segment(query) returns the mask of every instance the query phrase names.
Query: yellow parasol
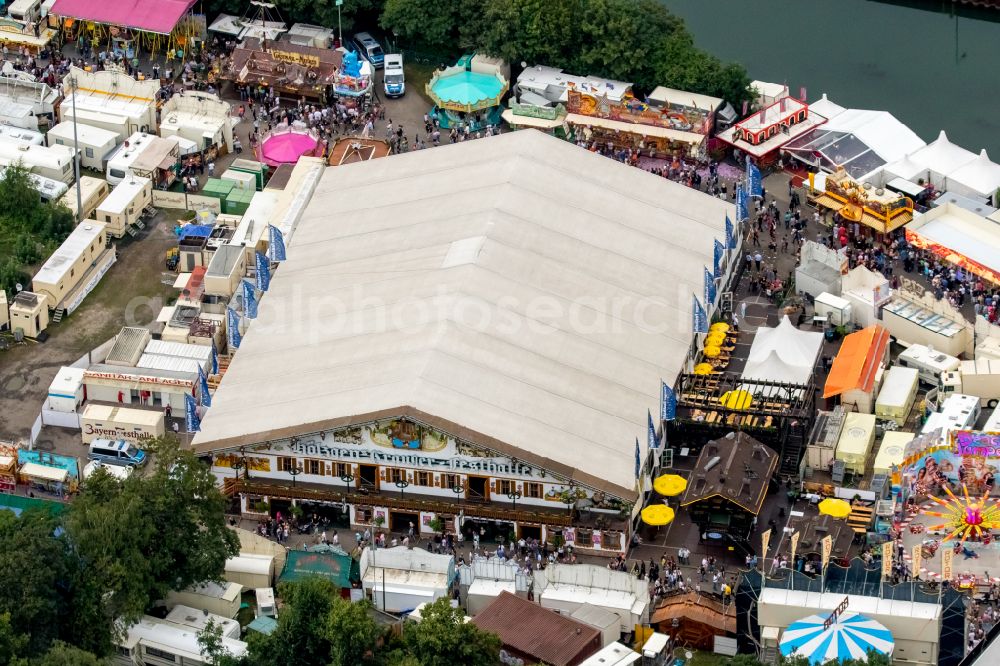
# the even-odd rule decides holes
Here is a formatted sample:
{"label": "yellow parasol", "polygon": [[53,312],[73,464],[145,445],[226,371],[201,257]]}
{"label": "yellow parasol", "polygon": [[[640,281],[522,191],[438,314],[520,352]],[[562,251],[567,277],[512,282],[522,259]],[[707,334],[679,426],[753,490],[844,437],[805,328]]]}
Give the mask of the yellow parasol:
{"label": "yellow parasol", "polygon": [[654,490],[659,494],[666,497],[671,497],[681,494],[687,488],[687,480],[682,476],[675,474],[665,474],[656,478],[653,483]]}
{"label": "yellow parasol", "polygon": [[704,342],[705,346],[715,345],[720,347],[725,341],[726,337],[724,333],[713,332],[707,335]]}
{"label": "yellow parasol", "polygon": [[752,396],[748,391],[742,390],[734,390],[725,392],[719,399],[721,404],[728,409],[741,410],[749,409],[752,403]]}
{"label": "yellow parasol", "polygon": [[710,328],[710,332],[720,332],[725,333],[729,331],[730,325],[724,322],[717,322],[712,324]]}
{"label": "yellow parasol", "polygon": [[655,504],[645,507],[641,512],[642,521],[651,526],[663,526],[672,522],[675,516],[674,509],[662,504]]}
{"label": "yellow parasol", "polygon": [[818,507],[820,513],[839,519],[847,518],[851,514],[852,508],[850,503],[842,499],[828,498],[819,502]]}
{"label": "yellow parasol", "polygon": [[693,370],[694,374],[699,375],[708,375],[713,372],[713,368],[710,364],[706,363],[700,363],[695,365]]}
{"label": "yellow parasol", "polygon": [[715,358],[719,356],[721,352],[720,346],[715,345],[710,345],[705,347],[703,351],[703,355],[708,358]]}

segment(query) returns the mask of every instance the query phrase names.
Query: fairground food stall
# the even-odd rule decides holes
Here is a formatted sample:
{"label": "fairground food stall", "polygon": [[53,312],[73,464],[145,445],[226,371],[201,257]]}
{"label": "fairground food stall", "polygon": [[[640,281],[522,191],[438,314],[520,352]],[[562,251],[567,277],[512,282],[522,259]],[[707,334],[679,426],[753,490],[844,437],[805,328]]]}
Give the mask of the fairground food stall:
{"label": "fairground food stall", "polygon": [[[826,176],[824,191],[810,194],[811,202],[821,210],[828,209],[838,213],[845,221],[860,223],[883,235],[903,226],[913,220],[914,206],[911,199],[892,190],[876,187],[869,183],[860,183],[852,178],[842,167],[835,172]],[[810,185],[814,184],[814,175],[810,173]]]}
{"label": "fairground food stall", "polygon": [[270,88],[281,94],[289,96],[296,100],[303,97],[319,101],[325,101],[342,61],[342,53],[336,50],[315,48],[286,42],[263,42],[248,38],[242,45],[236,48],[224,66],[221,77],[239,86]]}

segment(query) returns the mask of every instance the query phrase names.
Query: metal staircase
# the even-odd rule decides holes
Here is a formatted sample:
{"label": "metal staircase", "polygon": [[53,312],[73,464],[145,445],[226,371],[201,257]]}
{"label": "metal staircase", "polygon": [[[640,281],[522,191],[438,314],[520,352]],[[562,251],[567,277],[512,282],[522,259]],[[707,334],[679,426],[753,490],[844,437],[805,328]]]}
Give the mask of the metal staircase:
{"label": "metal staircase", "polygon": [[51,323],[60,323],[65,315],[66,311],[64,307],[55,309],[51,318]]}

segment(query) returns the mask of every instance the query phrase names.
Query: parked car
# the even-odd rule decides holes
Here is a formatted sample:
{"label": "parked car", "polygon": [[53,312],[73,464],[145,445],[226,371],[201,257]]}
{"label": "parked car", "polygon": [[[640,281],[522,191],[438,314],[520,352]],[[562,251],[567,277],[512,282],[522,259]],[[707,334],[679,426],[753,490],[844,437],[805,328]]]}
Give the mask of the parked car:
{"label": "parked car", "polygon": [[405,91],[405,76],[403,66],[403,58],[402,54],[389,54],[384,56],[384,92],[387,97],[400,97],[404,95]]}
{"label": "parked car", "polygon": [[362,32],[354,34],[353,39],[354,44],[361,56],[368,60],[375,69],[382,68],[384,64],[384,52],[381,45],[368,32]]}

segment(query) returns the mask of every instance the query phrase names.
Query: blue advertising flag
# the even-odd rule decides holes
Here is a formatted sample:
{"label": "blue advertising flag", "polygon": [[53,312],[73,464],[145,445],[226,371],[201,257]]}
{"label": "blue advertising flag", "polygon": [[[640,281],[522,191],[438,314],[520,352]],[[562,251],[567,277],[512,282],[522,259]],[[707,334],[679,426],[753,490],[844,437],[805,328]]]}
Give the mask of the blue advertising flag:
{"label": "blue advertising flag", "polygon": [[763,197],[763,191],[761,174],[759,168],[753,164],[748,154],[746,160],[747,182],[750,196],[761,198]]}
{"label": "blue advertising flag", "polygon": [[657,449],[658,441],[653,420],[650,412],[647,410],[648,423],[647,442],[648,449]]}
{"label": "blue advertising flag", "polygon": [[196,432],[200,431],[200,420],[197,414],[197,405],[195,399],[190,395],[186,394],[185,397],[186,408],[185,412],[186,428],[187,432]]}
{"label": "blue advertising flag", "polygon": [[674,390],[667,384],[661,381],[661,420],[666,421],[671,421],[676,419],[677,399]]}
{"label": "blue advertising flag", "polygon": [[704,270],[705,289],[705,293],[704,295],[706,303],[711,304],[715,302],[717,292],[714,277],[706,267]]}
{"label": "blue advertising flag", "polygon": [[218,374],[219,370],[218,355],[218,350],[213,339],[212,346],[212,355],[211,359],[212,363],[212,367],[211,374]]}
{"label": "blue advertising flag", "polygon": [[698,300],[696,295],[693,295],[693,313],[693,333],[707,333],[709,329],[707,313]]}
{"label": "blue advertising flag", "polygon": [[286,250],[283,235],[280,230],[269,224],[269,244],[268,255],[271,261],[284,261],[286,258]]}
{"label": "blue advertising flag", "polygon": [[640,477],[641,469],[641,455],[639,441],[636,437],[635,446],[635,479],[638,481]]}
{"label": "blue advertising flag", "polygon": [[231,308],[227,308],[227,341],[231,351],[239,348],[241,341],[241,335],[239,330],[240,318],[236,311]]}
{"label": "blue advertising flag", "polygon": [[733,225],[727,213],[725,220],[725,229],[726,249],[735,249],[737,245]]}
{"label": "blue advertising flag", "polygon": [[747,194],[742,184],[737,184],[736,195],[736,211],[738,220],[736,221],[739,223],[749,219],[748,198]]}
{"label": "blue advertising flag", "polygon": [[202,406],[209,407],[211,406],[211,400],[212,400],[207,380],[207,377],[201,367],[199,366],[198,370],[200,390],[200,402]]}
{"label": "blue advertising flag", "polygon": [[256,288],[262,292],[267,292],[270,281],[270,265],[266,256],[260,252],[255,252],[256,262]]}
{"label": "blue advertising flag", "polygon": [[724,247],[718,239],[714,239],[713,262],[713,267],[714,277],[718,278],[722,277],[722,262],[725,251]]}
{"label": "blue advertising flag", "polygon": [[254,286],[246,279],[241,282],[242,289],[243,307],[244,313],[248,319],[253,319],[257,317],[257,298]]}

